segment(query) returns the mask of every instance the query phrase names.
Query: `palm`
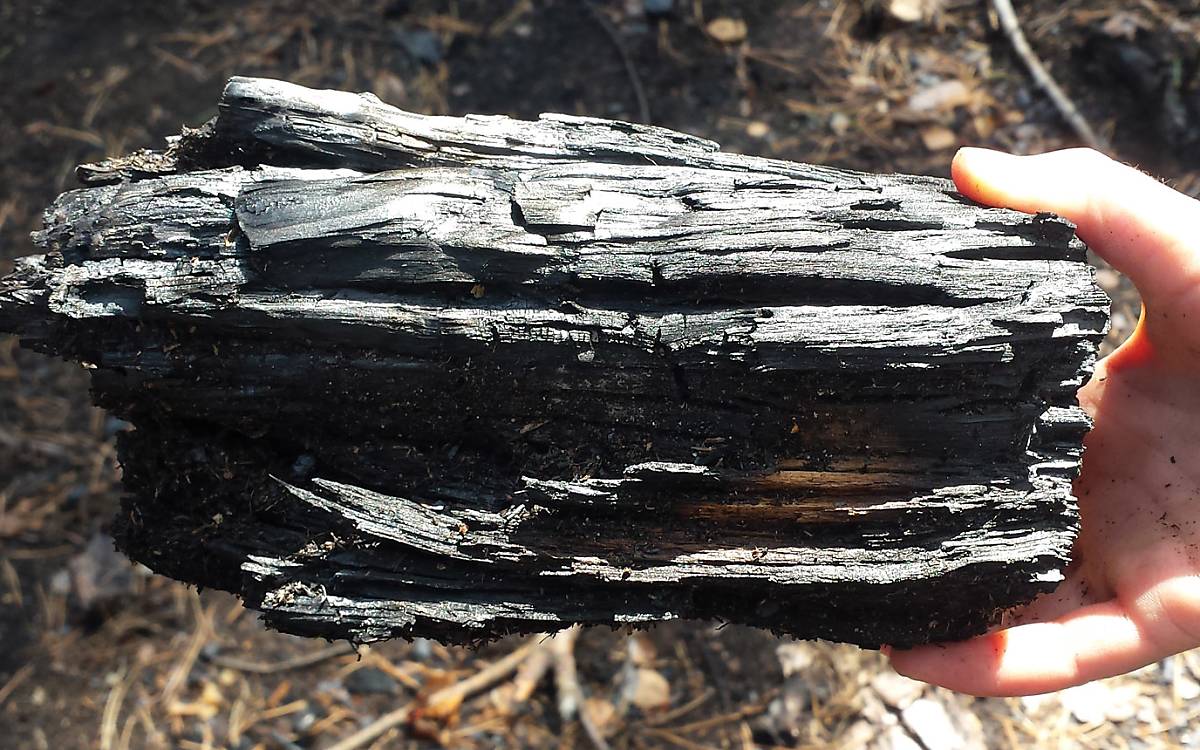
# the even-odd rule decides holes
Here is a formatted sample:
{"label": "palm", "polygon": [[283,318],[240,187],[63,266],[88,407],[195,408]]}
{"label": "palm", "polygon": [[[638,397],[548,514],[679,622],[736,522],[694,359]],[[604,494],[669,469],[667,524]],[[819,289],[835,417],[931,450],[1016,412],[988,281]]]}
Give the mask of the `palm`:
{"label": "palm", "polygon": [[1091,381],[1079,393],[1080,402],[1096,423],[1088,437],[1081,475],[1075,484],[1081,515],[1081,530],[1066,581],[1055,591],[1013,615],[1012,627],[967,642],[894,653],[895,668],[911,676],[977,694],[1015,694],[1045,691],[1127,671],[1200,643],[1200,417],[1200,205],[1128,169],[1086,152],[1062,152],[1024,161],[972,152],[955,161],[955,176],[962,191],[981,201],[1028,210],[1053,210],[1074,219],[1089,244],[1135,281],[1147,302],[1143,322],[1128,342],[1099,364]]}
{"label": "palm", "polygon": [[1080,394],[1081,402],[1095,418],[1095,427],[1087,439],[1083,471],[1075,486],[1083,523],[1074,556],[1076,562],[1061,592],[1032,608],[1030,614],[1043,621],[1066,613],[1063,604],[1079,605],[1115,600],[1145,632],[1145,636],[1166,643],[1178,642],[1181,633],[1193,642],[1200,641],[1200,602],[1187,600],[1196,593],[1193,582],[1200,574],[1200,482],[1191,462],[1200,444],[1200,367],[1176,373],[1144,356],[1144,330],[1124,349],[1101,364],[1095,377]]}

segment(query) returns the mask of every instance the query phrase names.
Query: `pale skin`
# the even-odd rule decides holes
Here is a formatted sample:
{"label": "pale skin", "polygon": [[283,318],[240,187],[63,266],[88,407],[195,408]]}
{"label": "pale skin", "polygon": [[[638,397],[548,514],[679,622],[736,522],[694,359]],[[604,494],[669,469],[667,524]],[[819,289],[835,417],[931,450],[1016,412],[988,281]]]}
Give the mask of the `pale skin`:
{"label": "pale skin", "polygon": [[1079,392],[1080,403],[1094,419],[1075,493],[1079,500],[1082,527],[1065,580],[1058,589],[1012,615],[1010,626],[968,641],[888,652],[895,670],[913,678],[984,697],[1035,694],[1120,674],[1200,645],[1200,203],[1098,153],[1080,148],[1024,158],[980,149],[963,149],[954,158],[952,173],[960,192],[980,202],[1029,212],[1050,211],[1072,220],[1088,246],[1133,281],[1144,299],[1143,319],[1130,339],[1098,364],[1093,377]]}

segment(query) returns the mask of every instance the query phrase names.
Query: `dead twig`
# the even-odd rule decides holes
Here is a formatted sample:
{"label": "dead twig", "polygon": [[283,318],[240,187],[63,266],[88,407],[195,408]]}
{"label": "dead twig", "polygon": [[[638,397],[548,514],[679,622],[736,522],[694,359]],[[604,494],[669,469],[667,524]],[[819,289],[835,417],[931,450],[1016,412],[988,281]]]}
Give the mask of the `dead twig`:
{"label": "dead twig", "polygon": [[168,676],[159,699],[165,705],[169,704],[186,683],[187,678],[195,664],[205,643],[211,634],[211,613],[205,610],[196,592],[192,592],[191,598],[195,623],[193,633],[182,655]]}
{"label": "dead twig", "polygon": [[267,663],[250,661],[231,656],[213,655],[205,659],[214,665],[244,672],[258,674],[272,674],[307,667],[335,657],[354,653],[354,648],[352,644],[343,641],[314,652],[297,656],[274,663]]}
{"label": "dead twig", "polygon": [[[486,688],[515,671],[540,643],[536,636],[530,639],[504,657],[464,680],[432,693],[425,703],[431,715],[444,716],[457,709],[467,697]],[[405,723],[416,708],[414,704],[409,704],[381,716],[374,722],[328,748],[328,750],[355,750],[366,745],[395,727]]]}
{"label": "dead twig", "polygon": [[664,727],[677,719],[681,718],[709,701],[716,695],[716,691],[711,688],[706,688],[702,693],[686,703],[675,708],[649,718],[644,723],[650,727]]}
{"label": "dead twig", "polygon": [[[766,711],[771,701],[778,692],[777,688],[769,692],[760,702],[746,706],[728,713],[680,725],[670,727],[671,733],[684,734],[714,728],[755,716]],[[664,731],[660,728],[652,728],[652,731]]]}
{"label": "dead twig", "polygon": [[[75,128],[54,124],[44,121],[35,121],[25,126],[24,133],[30,136],[47,136],[72,140],[98,148],[103,149],[106,145],[104,140],[99,134]],[[69,168],[73,171],[73,165]]]}
{"label": "dead twig", "polygon": [[553,665],[559,713],[564,721],[577,717],[589,740],[596,750],[608,750],[608,746],[602,732],[596,724],[583,699],[583,695],[578,680],[574,650],[581,629],[578,624],[557,633],[546,642],[546,646],[551,655]]}
{"label": "dead twig", "polygon": [[102,715],[99,744],[100,750],[111,750],[118,739],[117,722],[126,695],[140,672],[140,667],[134,667],[130,669],[121,671],[107,698]]}
{"label": "dead twig", "polygon": [[585,2],[585,6],[593,18],[606,34],[616,49],[624,67],[637,101],[640,121],[646,124],[651,124],[652,120],[649,102],[636,67],[617,29],[608,18],[604,16],[603,12],[590,2]]}
{"label": "dead twig", "polygon": [[662,728],[648,728],[645,734],[657,738],[677,747],[684,748],[684,750],[711,750],[712,746],[698,743],[677,734],[669,730]]}
{"label": "dead twig", "polygon": [[1001,28],[1013,49],[1028,69],[1034,81],[1052,101],[1062,116],[1084,143],[1090,147],[1099,151],[1108,152],[1110,148],[1106,140],[1094,131],[1085,118],[1065,92],[1056,82],[1032,49],[1020,26],[1016,13],[1010,0],[991,0],[992,6],[998,18]]}
{"label": "dead twig", "polygon": [[13,674],[11,678],[0,688],[0,706],[3,706],[5,702],[15,691],[32,673],[34,669],[33,664],[25,664]]}

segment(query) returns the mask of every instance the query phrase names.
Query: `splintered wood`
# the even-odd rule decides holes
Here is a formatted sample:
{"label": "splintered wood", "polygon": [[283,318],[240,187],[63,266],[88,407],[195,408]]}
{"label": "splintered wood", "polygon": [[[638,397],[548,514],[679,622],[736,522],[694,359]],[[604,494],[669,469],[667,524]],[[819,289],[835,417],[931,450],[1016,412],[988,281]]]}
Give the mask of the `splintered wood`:
{"label": "splintered wood", "polygon": [[500,117],[432,117],[402,112],[368,94],[316,91],[277,81],[232,78],[213,122],[176,138],[168,148],[80,168],[85,187],[59,196],[34,240],[46,253],[25,258],[0,285],[0,326],[33,348],[87,364],[98,403],[134,424],[119,443],[127,494],[115,531],[128,555],[171,577],[236,592],[285,632],[363,640],[416,635],[463,642],[578,623],[639,624],[674,618],[717,618],[862,645],[921,643],[981,633],[1002,611],[1056,585],[1079,522],[1071,489],[1088,420],[1075,401],[1107,326],[1107,302],[1067,221],[975,206],[940,178],[866,174],[724,153],[714,143],[659,128],[554,114],[531,123]]}

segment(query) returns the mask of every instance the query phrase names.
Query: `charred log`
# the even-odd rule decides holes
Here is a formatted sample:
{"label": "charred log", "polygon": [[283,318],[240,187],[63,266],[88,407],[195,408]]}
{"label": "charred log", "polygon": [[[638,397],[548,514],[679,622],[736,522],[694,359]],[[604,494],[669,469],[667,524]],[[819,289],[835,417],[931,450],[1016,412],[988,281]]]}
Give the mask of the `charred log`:
{"label": "charred log", "polygon": [[1071,488],[1089,421],[1075,401],[1107,326],[1107,302],[1067,221],[972,205],[944,179],[859,173],[724,153],[713,143],[659,128],[554,114],[530,123],[499,117],[431,117],[402,112],[366,95],[311,90],[267,79],[231,79],[215,122],[177,138],[169,149],[80,168],[87,187],[60,195],[34,239],[42,249],[0,282],[0,328],[21,334],[23,344],[88,365],[97,402],[135,425],[119,445],[128,493],[115,531],[131,557],[182,580],[232,590],[283,631],[360,640],[417,635],[465,641],[576,623],[646,623],[678,617],[731,619],[809,638],[904,645],[980,633],[1003,610],[1053,588],[1067,562],[1078,519]]}

